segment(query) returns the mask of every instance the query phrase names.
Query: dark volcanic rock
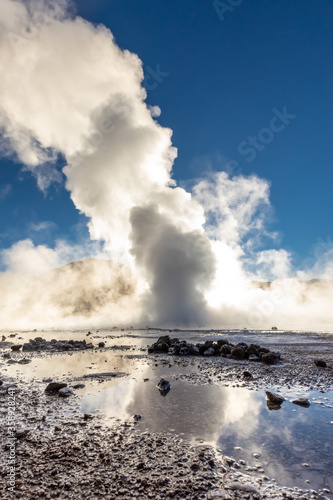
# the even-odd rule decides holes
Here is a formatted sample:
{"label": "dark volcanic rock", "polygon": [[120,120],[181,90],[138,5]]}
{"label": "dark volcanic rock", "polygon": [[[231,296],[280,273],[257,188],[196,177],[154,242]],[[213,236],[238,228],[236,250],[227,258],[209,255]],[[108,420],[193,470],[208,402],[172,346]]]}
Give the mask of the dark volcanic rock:
{"label": "dark volcanic rock", "polygon": [[273,393],[269,391],[265,391],[266,393],[267,399],[271,402],[277,405],[281,405],[285,399],[283,397]]}
{"label": "dark volcanic rock", "polygon": [[15,345],[11,346],[12,351],[14,352],[18,352],[22,347],[21,343],[20,345]]}
{"label": "dark volcanic rock", "polygon": [[231,354],[232,346],[228,344],[224,344],[221,348],[220,353],[221,351],[221,354],[225,356]]}
{"label": "dark volcanic rock", "polygon": [[239,346],[237,346],[232,349],[231,350],[231,355],[234,359],[239,360],[243,360],[245,357],[245,353],[243,347]]}
{"label": "dark volcanic rock", "polygon": [[170,337],[167,335],[159,338],[156,343],[155,343],[151,346],[148,347],[148,353],[168,353],[169,349],[170,349],[171,345]]}
{"label": "dark volcanic rock", "polygon": [[273,364],[277,363],[280,358],[280,354],[275,352],[270,352],[266,353],[261,352],[260,355],[260,359],[265,363],[269,364]]}
{"label": "dark volcanic rock", "polygon": [[281,404],[275,403],[269,400],[267,400],[267,407],[269,411],[277,410],[281,409]]}
{"label": "dark volcanic rock", "polygon": [[215,351],[213,347],[208,348],[204,353],[203,352],[204,356],[211,356],[215,355]]}
{"label": "dark volcanic rock", "polygon": [[51,341],[47,341],[41,338],[42,337],[38,337],[23,344],[22,351],[26,352],[45,351],[66,351],[82,349],[90,349],[94,347],[92,343],[87,344],[85,340],[81,341],[77,340],[60,340],[52,339]]}
{"label": "dark volcanic rock", "polygon": [[318,360],[314,360],[314,363],[317,364],[315,365],[319,367],[326,368],[327,366],[327,365],[325,361],[320,359],[316,359]]}
{"label": "dark volcanic rock", "polygon": [[57,382],[50,382],[45,389],[45,392],[56,392],[60,389],[67,387],[67,383]]}
{"label": "dark volcanic rock", "polygon": [[160,391],[166,391],[170,390],[171,386],[169,381],[163,378],[161,378],[158,384],[158,387]]}
{"label": "dark volcanic rock", "polygon": [[220,339],[215,342],[208,340],[203,343],[192,344],[177,338],[172,338],[168,335],[160,337],[155,343],[148,347],[148,354],[161,354],[166,353],[170,355],[188,356],[189,355],[210,357],[211,356],[218,356],[231,357],[236,360],[262,361],[268,364],[276,364],[280,358],[280,354],[272,352],[268,349],[255,344],[248,345],[244,342],[240,342],[236,346],[225,339]]}
{"label": "dark volcanic rock", "polygon": [[306,398],[297,398],[299,399],[292,400],[292,403],[297,405],[300,406],[305,407],[309,407],[310,405],[310,403],[308,399]]}

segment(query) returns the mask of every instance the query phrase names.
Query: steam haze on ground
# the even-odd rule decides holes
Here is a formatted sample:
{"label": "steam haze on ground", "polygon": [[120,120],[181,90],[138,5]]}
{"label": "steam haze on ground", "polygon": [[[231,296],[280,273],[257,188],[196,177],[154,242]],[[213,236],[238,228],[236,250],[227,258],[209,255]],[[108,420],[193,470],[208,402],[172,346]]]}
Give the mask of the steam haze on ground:
{"label": "steam haze on ground", "polygon": [[[172,131],[159,125],[160,108],[145,105],[146,92],[142,85],[143,76],[142,63],[137,56],[117,46],[110,31],[104,25],[95,26],[74,15],[72,7],[64,0],[53,2],[0,0],[0,107],[1,153],[19,161],[35,177],[39,188],[46,193],[51,183],[65,181],[74,206],[89,218],[90,240],[83,245],[71,246],[60,239],[53,249],[25,239],[0,252],[4,271],[0,276],[1,297],[0,328],[70,327],[128,325],[231,327],[269,328],[275,323],[284,328],[333,325],[333,314],[330,307],[333,288],[324,281],[310,286],[299,281],[314,278],[333,278],[333,245],[322,245],[303,269],[294,269],[290,252],[274,249],[278,235],[266,230],[271,214],[268,182],[256,176],[230,176],[224,172],[210,172],[197,181],[190,193],[179,187],[172,178],[172,169],[177,153],[171,142]],[[263,289],[253,285],[252,281],[275,281],[269,288]],[[51,270],[88,257],[97,259],[72,264],[56,271]],[[64,158],[66,163],[61,173],[57,167]],[[273,248],[261,250],[269,239]]]}

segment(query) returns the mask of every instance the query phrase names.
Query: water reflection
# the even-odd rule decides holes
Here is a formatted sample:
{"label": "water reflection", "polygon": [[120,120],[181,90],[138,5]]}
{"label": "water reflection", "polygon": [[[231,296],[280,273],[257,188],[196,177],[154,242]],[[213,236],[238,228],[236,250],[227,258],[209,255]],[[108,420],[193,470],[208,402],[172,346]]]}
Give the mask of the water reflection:
{"label": "water reflection", "polygon": [[[332,421],[332,408],[311,404],[310,408],[297,407],[288,401],[284,402],[279,411],[268,411],[264,391],[252,391],[242,388],[191,385],[162,373],[159,368],[147,368],[140,370],[136,379],[121,381],[116,386],[99,388],[98,392],[88,392],[81,397],[81,409],[85,412],[93,412],[98,408],[110,417],[128,418],[136,414],[143,415],[137,427],[154,432],[168,432],[175,433],[191,441],[201,441],[221,447],[224,454],[232,456],[237,460],[243,459],[252,468],[257,469],[258,473],[274,478],[281,484],[316,489],[322,487],[333,488],[333,484],[330,475],[333,465],[332,447],[333,443]],[[171,381],[171,391],[162,399],[156,384],[162,376]],[[309,398],[319,397],[317,393],[310,393]],[[149,382],[143,382],[143,378],[149,378]],[[260,455],[259,459],[252,455]],[[304,466],[305,461],[310,467]],[[306,485],[305,480],[311,481]]]}

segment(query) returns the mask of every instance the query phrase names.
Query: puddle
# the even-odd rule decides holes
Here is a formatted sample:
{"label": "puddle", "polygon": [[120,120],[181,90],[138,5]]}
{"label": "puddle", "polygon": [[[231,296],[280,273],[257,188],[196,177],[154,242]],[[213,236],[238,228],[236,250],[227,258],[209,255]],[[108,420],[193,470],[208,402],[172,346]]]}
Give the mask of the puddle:
{"label": "puddle", "polygon": [[[80,410],[85,413],[93,413],[98,410],[102,412],[107,422],[112,426],[112,418],[128,418],[136,414],[143,416],[137,425],[141,430],[177,434],[195,444],[209,444],[221,449],[223,454],[234,458],[241,466],[242,470],[275,479],[281,485],[312,489],[327,488],[333,490],[333,481],[330,474],[333,469],[333,426],[331,422],[333,418],[333,393],[322,394],[312,391],[306,394],[312,405],[308,408],[297,407],[290,401],[300,393],[290,391],[285,393],[287,399],[279,411],[268,411],[264,391],[252,391],[244,388],[222,387],[214,385],[193,385],[173,378],[178,370],[184,373],[184,368],[154,368],[147,367],[135,374],[135,378],[114,382],[112,386],[92,386],[80,398]],[[166,376],[171,383],[171,390],[164,398],[159,392],[156,385],[161,376]],[[145,383],[143,378],[150,378]]]}

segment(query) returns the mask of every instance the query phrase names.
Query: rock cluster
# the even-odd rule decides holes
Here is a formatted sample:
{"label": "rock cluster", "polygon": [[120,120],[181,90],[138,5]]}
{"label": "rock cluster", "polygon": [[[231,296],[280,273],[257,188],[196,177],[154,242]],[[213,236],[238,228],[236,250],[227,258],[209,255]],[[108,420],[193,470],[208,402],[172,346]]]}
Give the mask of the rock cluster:
{"label": "rock cluster", "polygon": [[28,343],[23,344],[22,350],[27,352],[40,351],[69,351],[83,349],[90,349],[94,348],[93,343],[87,343],[84,339],[83,341],[75,340],[60,340],[52,339],[51,341],[47,341],[40,337],[36,337],[35,339],[31,339]]}
{"label": "rock cluster", "polygon": [[276,364],[280,359],[280,353],[271,351],[256,344],[248,344],[241,342],[236,345],[233,344],[226,339],[220,339],[216,342],[210,341],[203,343],[192,344],[177,338],[171,338],[167,335],[161,337],[152,345],[148,347],[148,353],[166,353],[172,355],[177,355],[184,356],[188,355],[205,356],[222,356],[238,360],[261,361],[268,364]]}

